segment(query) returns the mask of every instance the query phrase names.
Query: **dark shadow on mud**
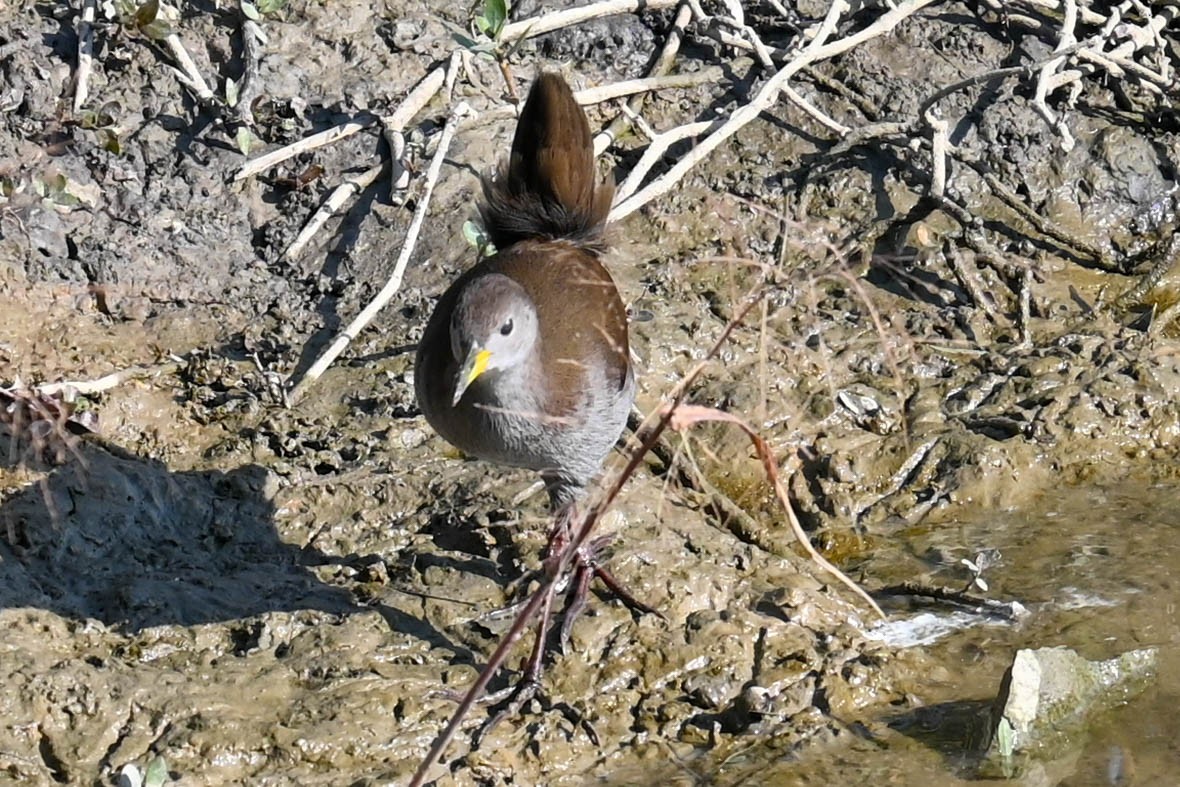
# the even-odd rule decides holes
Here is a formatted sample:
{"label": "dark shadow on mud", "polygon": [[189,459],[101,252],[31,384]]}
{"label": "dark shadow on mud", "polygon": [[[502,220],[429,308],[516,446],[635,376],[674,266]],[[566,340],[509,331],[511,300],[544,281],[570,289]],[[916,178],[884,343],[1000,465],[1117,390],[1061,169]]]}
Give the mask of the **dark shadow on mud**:
{"label": "dark shadow on mud", "polygon": [[39,607],[76,620],[95,619],[131,632],[161,624],[188,625],[237,619],[272,611],[315,610],[339,615],[359,608],[345,590],[326,586],[305,567],[300,548],[281,542],[274,525],[274,478],[261,466],[248,465],[227,473],[216,471],[172,472],[160,461],[126,454],[90,441],[80,441],[71,450],[74,456],[64,465],[0,502],[0,605],[7,607]]}
{"label": "dark shadow on mud", "polygon": [[962,700],[923,706],[898,714],[888,721],[889,727],[942,754],[946,759],[948,767],[968,777],[978,765],[991,737],[992,729],[992,700]]}

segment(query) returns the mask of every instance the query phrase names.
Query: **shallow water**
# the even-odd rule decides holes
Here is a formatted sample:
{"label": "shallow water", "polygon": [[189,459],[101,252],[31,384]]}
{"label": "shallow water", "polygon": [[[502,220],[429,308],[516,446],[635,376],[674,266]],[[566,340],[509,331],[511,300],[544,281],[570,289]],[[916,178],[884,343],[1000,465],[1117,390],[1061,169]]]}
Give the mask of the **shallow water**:
{"label": "shallow water", "polygon": [[[971,778],[967,719],[977,718],[997,691],[1003,673],[1016,649],[1066,645],[1091,659],[1106,659],[1136,648],[1159,647],[1160,655],[1158,679],[1143,695],[1096,718],[1088,730],[1077,735],[1075,750],[1056,762],[1035,766],[1010,783],[1046,785],[1174,785],[1180,782],[1180,580],[1180,483],[1147,485],[1130,482],[1112,486],[1057,490],[1044,496],[1033,509],[999,510],[932,527],[918,527],[892,535],[866,568],[867,576],[885,583],[917,578],[960,589],[971,577],[958,561],[986,549],[999,549],[1002,562],[984,573],[991,598],[1021,601],[1032,613],[1018,625],[979,625],[957,630],[924,647],[935,665],[931,680],[917,693],[925,708],[871,721],[851,750],[805,758],[801,763],[763,763],[757,767],[722,767],[719,782],[729,784],[980,784]],[[892,610],[892,619],[912,618],[928,610]]]}

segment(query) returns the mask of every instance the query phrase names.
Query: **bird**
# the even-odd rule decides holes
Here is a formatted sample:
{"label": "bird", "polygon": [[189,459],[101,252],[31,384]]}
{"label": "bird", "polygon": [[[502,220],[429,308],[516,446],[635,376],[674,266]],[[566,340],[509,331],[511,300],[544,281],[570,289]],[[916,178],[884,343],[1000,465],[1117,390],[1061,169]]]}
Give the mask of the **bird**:
{"label": "bird", "polygon": [[464,453],[493,463],[538,471],[548,491],[550,508],[555,514],[581,497],[623,432],[635,396],[636,384],[629,346],[627,311],[614,281],[601,260],[608,247],[605,228],[614,193],[613,180],[597,181],[590,124],[563,76],[544,71],[534,80],[518,119],[509,157],[492,177],[483,177],[479,214],[496,251],[460,275],[437,301],[417,349],[414,376],[417,402],[428,423],[443,438]]}
{"label": "bird", "polygon": [[[478,205],[485,231],[497,250],[459,276],[439,298],[422,334],[415,360],[415,392],[422,414],[439,435],[466,454],[498,464],[538,471],[547,488],[553,521],[542,569],[551,579],[538,619],[536,638],[519,682],[476,737],[477,742],[503,718],[518,713],[540,690],[539,678],[548,642],[550,604],[568,548],[577,504],[625,428],[636,393],[636,380],[630,354],[627,311],[614,281],[602,261],[608,246],[605,229],[614,193],[613,179],[598,183],[589,123],[566,81],[557,73],[543,72],[534,80],[520,114],[508,158],[493,176],[482,178],[483,201]],[[575,546],[569,566],[567,599],[558,641],[564,651],[574,621],[586,604],[590,584],[596,577],[633,612],[660,614],[629,592],[601,562],[608,536]]]}

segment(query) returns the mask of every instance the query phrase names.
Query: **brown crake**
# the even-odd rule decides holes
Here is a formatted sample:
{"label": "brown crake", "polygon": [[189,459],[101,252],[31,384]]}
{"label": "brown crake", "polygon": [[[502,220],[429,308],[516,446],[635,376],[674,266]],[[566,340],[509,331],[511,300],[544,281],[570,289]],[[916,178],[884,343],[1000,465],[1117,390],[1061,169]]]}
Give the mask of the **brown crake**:
{"label": "brown crake", "polygon": [[614,188],[597,182],[589,124],[565,80],[555,73],[541,73],[532,86],[518,122],[510,156],[494,179],[484,179],[480,213],[497,252],[461,275],[440,298],[425,329],[416,357],[415,384],[419,406],[436,432],[465,453],[497,463],[537,470],[545,481],[555,509],[575,498],[600,469],[604,458],[622,433],[635,391],[625,308],[612,278],[599,259],[606,247],[603,231]]}

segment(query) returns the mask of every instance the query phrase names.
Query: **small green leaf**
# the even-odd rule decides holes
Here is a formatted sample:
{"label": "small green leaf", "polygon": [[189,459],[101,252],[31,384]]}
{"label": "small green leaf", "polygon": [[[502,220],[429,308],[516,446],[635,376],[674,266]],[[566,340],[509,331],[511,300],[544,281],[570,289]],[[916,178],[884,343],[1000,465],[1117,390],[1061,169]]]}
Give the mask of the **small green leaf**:
{"label": "small green leaf", "polygon": [[247,126],[240,126],[235,135],[235,141],[238,148],[244,156],[248,156],[258,139]]}
{"label": "small green leaf", "polygon": [[233,107],[237,105],[239,94],[239,84],[233,78],[227,77],[225,85],[225,99],[228,106]]}
{"label": "small green leaf", "polygon": [[68,185],[68,181],[65,175],[61,173],[55,173],[44,182],[50,196],[56,193],[61,193],[65,191]]}
{"label": "small green leaf", "polygon": [[167,22],[161,19],[158,19],[148,24],[144,25],[139,28],[141,32],[151,40],[159,41],[165,39],[174,32],[172,26]]}
{"label": "small green leaf", "polygon": [[479,16],[474,19],[474,23],[481,33],[486,35],[490,35],[489,31],[491,28],[491,22],[483,16]]}
{"label": "small green leaf", "polygon": [[496,49],[496,45],[490,41],[486,41],[482,43],[478,43],[472,39],[460,33],[453,33],[451,37],[461,46],[474,54],[484,56],[490,59],[494,59],[494,53]]}
{"label": "small green leaf", "polygon": [[169,779],[168,769],[163,756],[157,755],[149,762],[144,775],[143,787],[162,787]]}
{"label": "small green leaf", "polygon": [[121,141],[116,133],[111,128],[100,128],[97,132],[100,145],[103,149],[116,155],[121,155],[123,152],[123,147]]}
{"label": "small green leaf", "polygon": [[471,247],[479,248],[481,239],[483,236],[482,228],[473,221],[469,220],[462,225],[462,232],[465,239]]}
{"label": "small green leaf", "polygon": [[508,9],[507,0],[485,0],[484,6],[483,17],[489,26],[489,31],[485,31],[493,38],[497,38],[506,22],[508,14]]}
{"label": "small green leaf", "polygon": [[137,6],[134,0],[115,0],[113,8],[122,22],[128,24],[133,23],[133,18],[136,12]]}
{"label": "small green leaf", "polygon": [[240,6],[243,13],[248,19],[255,21],[260,21],[262,16],[258,8],[253,3],[243,0]]}
{"label": "small green leaf", "polygon": [[483,226],[476,222],[469,220],[463,224],[462,232],[465,239],[482,257],[495,252],[495,248]]}
{"label": "small green leaf", "polygon": [[282,10],[286,5],[289,0],[259,0],[258,7],[261,12],[264,16],[271,16]]}
{"label": "small green leaf", "polygon": [[159,15],[160,5],[159,0],[147,0],[136,8],[133,18],[134,25],[142,29],[155,21]]}
{"label": "small green leaf", "polygon": [[1004,757],[1009,757],[1014,753],[1015,747],[1015,731],[1011,725],[1007,718],[1001,718],[996,730],[996,738],[1000,754]]}
{"label": "small green leaf", "polygon": [[472,39],[460,33],[456,32],[451,35],[457,43],[466,49],[474,50],[480,45]]}

